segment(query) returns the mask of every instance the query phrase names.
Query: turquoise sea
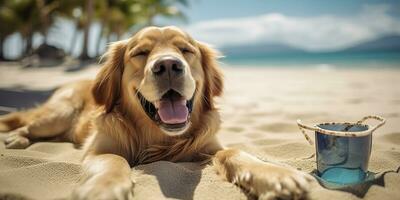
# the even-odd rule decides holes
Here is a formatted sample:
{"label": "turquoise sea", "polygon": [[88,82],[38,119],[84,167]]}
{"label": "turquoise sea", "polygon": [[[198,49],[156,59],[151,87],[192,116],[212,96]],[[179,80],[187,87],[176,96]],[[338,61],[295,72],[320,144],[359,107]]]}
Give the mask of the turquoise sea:
{"label": "turquoise sea", "polygon": [[356,53],[358,52],[318,53],[305,53],[301,52],[291,53],[264,54],[238,55],[233,56],[227,55],[221,59],[221,62],[229,66],[244,66],[267,67],[321,67],[344,68],[400,68],[400,51],[391,51],[389,52],[364,52]]}

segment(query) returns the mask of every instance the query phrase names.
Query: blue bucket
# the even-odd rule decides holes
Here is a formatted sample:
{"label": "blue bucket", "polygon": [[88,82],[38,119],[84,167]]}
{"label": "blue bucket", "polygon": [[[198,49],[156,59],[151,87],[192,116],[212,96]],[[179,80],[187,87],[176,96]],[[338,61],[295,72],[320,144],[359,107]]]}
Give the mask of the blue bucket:
{"label": "blue bucket", "polygon": [[[317,167],[317,175],[322,179],[331,183],[342,185],[347,185],[360,183],[365,180],[368,172],[368,165],[371,152],[372,142],[372,133],[386,122],[382,117],[376,116],[368,116],[355,123],[324,123],[313,126],[304,125],[299,119],[297,122],[299,127],[303,134],[312,146],[314,143],[305,132],[305,129],[315,131],[315,143]],[[381,122],[378,125],[371,127],[365,124],[361,124],[368,119],[375,119]]]}

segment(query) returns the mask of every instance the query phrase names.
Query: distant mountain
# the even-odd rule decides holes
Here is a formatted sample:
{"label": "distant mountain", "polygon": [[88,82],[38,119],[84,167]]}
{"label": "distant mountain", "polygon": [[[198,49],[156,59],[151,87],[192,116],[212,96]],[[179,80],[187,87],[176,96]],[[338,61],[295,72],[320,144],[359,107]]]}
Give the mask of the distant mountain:
{"label": "distant mountain", "polygon": [[369,41],[361,43],[352,47],[350,47],[340,51],[338,52],[364,52],[393,51],[400,51],[400,35],[390,35],[392,36],[387,36],[376,39]]}
{"label": "distant mountain", "polygon": [[282,44],[250,44],[248,45],[239,45],[225,46],[221,48],[220,49],[224,55],[229,56],[236,56],[255,55],[259,55],[278,54],[299,53],[305,53],[307,52],[299,48],[297,48]]}
{"label": "distant mountain", "polygon": [[393,35],[391,36],[387,36],[365,42],[356,45],[345,49],[332,52],[309,52],[309,51],[283,44],[270,44],[266,43],[256,44],[236,45],[228,46],[224,46],[220,49],[224,55],[231,57],[244,57],[254,55],[265,55],[288,54],[309,54],[311,55],[316,53],[320,54],[341,53],[348,53],[371,52],[386,52],[395,51],[400,52],[400,35]]}

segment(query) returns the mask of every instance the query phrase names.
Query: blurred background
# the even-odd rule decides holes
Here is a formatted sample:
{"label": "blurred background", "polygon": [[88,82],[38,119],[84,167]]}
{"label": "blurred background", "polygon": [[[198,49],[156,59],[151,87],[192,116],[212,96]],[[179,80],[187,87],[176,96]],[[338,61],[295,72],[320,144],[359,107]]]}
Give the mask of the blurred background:
{"label": "blurred background", "polygon": [[[0,106],[4,112],[14,111],[8,107],[28,107],[45,99],[54,87],[69,81],[85,78],[93,78],[97,71],[100,56],[105,52],[109,43],[127,38],[143,27],[153,25],[157,26],[176,25],[190,33],[196,39],[211,44],[221,51],[224,56],[220,61],[223,66],[240,68],[245,67],[290,69],[307,68],[323,70],[342,69],[400,69],[400,2],[395,0],[372,0],[332,1],[292,0],[288,1],[268,0],[149,0],[0,0],[0,89]],[[17,96],[38,90],[42,91],[25,98]]]}
{"label": "blurred background", "polygon": [[1,0],[0,5],[0,61],[21,61],[24,66],[36,66],[55,65],[73,60],[96,62],[96,58],[104,53],[108,43],[129,37],[140,28],[151,25],[175,25],[183,28],[197,39],[214,45],[225,54],[224,62],[229,64],[265,66],[290,66],[349,67],[395,67],[399,65],[400,57],[400,3],[396,1],[355,0],[351,1],[314,1],[310,0],[288,1],[266,0],[231,1],[227,0],[214,1],[210,0]]}

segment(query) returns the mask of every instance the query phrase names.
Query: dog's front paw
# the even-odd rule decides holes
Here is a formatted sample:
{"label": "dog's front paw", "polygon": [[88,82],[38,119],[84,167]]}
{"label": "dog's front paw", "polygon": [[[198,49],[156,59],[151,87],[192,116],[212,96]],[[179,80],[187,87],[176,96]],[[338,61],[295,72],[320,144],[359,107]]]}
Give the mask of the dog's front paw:
{"label": "dog's front paw", "polygon": [[119,181],[113,180],[113,177],[108,178],[102,177],[93,177],[88,180],[80,186],[76,187],[72,193],[71,199],[76,200],[91,200],[93,199],[98,200],[128,200],[133,198],[133,182],[129,179],[123,181],[117,180]]}
{"label": "dog's front paw", "polygon": [[307,195],[310,182],[314,180],[312,176],[302,172],[294,169],[267,163],[262,163],[254,165],[242,170],[234,177],[233,182],[248,190],[251,194],[255,195],[260,199],[267,199],[265,200],[274,199],[304,199]]}
{"label": "dog's front paw", "polygon": [[4,146],[8,149],[24,149],[28,147],[31,144],[29,139],[26,137],[28,133],[27,129],[26,127],[22,127],[13,131],[9,132],[4,142],[6,146]]}

